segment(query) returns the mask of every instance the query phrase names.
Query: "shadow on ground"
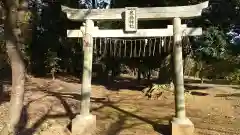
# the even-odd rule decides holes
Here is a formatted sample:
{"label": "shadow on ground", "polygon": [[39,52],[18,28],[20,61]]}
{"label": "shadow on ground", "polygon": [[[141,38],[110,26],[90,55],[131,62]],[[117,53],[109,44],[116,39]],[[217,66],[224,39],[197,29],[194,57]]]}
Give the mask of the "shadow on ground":
{"label": "shadow on ground", "polygon": [[[116,135],[121,131],[128,128],[132,128],[133,126],[137,126],[138,123],[132,125],[128,127],[124,126],[123,126],[125,122],[129,117],[137,119],[151,125],[154,129],[157,132],[164,135],[168,135],[170,134],[170,130],[169,125],[165,124],[160,124],[163,122],[159,122],[151,121],[150,119],[137,115],[132,112],[129,112],[116,106],[117,102],[111,102],[109,99],[105,98],[96,98],[92,97],[91,100],[93,103],[97,103],[101,104],[101,106],[97,108],[93,108],[92,111],[97,111],[102,108],[107,107],[114,109],[121,113],[118,117],[118,120],[111,124],[107,130],[106,129],[107,134],[112,135]],[[72,112],[71,107],[65,99],[69,98],[77,100],[81,100],[82,96],[83,98],[85,97],[78,94],[72,93],[65,93],[53,92],[45,90],[41,88],[38,88],[39,90],[44,92],[48,95],[56,97],[61,103],[66,111],[66,113],[59,114],[55,115],[50,115],[49,112],[51,112],[51,106],[48,111],[48,112],[29,128],[25,128],[26,119],[28,119],[27,114],[27,112],[24,113],[25,117],[23,118],[25,118],[21,124],[23,129],[22,131],[22,135],[33,135],[38,127],[46,120],[52,118],[50,119],[59,118],[66,118],[66,117],[70,120],[72,120],[77,114]],[[137,91],[141,90],[146,87],[150,83],[148,82],[142,82],[140,86],[139,82],[135,79],[127,78],[118,78],[112,83],[104,83],[94,80],[93,79],[93,84],[98,85],[102,85],[106,87],[107,89],[112,90],[128,89],[133,90],[137,90]],[[188,90],[198,90],[207,89],[210,87],[195,86],[187,85],[184,87]],[[69,79],[67,80],[63,79],[64,81],[74,83],[82,83],[77,79]],[[192,95],[204,96],[208,95],[205,93],[197,92],[193,91],[195,92],[191,92]],[[163,121],[169,120],[172,117],[171,116],[164,118],[160,119]],[[4,96],[8,102],[9,98],[9,93],[8,96]],[[27,104],[25,108],[29,107],[27,106]],[[67,77],[65,78],[69,78],[71,77]],[[238,96],[240,97],[240,93]]]}
{"label": "shadow on ground", "polygon": [[[210,80],[204,80],[203,83],[208,84],[215,84],[224,85],[228,85],[231,83],[229,81],[222,79],[214,79]],[[200,85],[201,81],[202,80],[197,79],[199,80],[185,78],[184,81],[186,83],[199,83]]]}
{"label": "shadow on ground", "polygon": [[203,86],[199,86],[186,84],[185,86],[184,84],[184,88],[189,91],[192,90],[202,90],[211,88],[212,87]]}
{"label": "shadow on ground", "polygon": [[[97,86],[99,85],[103,86],[108,90],[115,91],[124,90],[126,89],[136,91],[140,91],[147,87],[153,83],[159,83],[159,81],[155,79],[150,80],[144,79],[143,79],[140,81],[134,78],[124,77],[117,77],[113,80],[111,80],[105,77],[103,78],[99,78],[93,77],[92,80],[92,84]],[[211,88],[211,86],[201,86],[201,80],[187,79],[185,79],[185,89],[188,90],[202,90]],[[61,75],[57,77],[57,78],[63,81],[65,81],[69,83],[77,83],[81,84],[81,79],[77,78],[78,77],[68,76],[70,75],[64,76]],[[220,80],[205,80],[204,83],[207,84],[219,84],[223,85],[227,84],[228,86],[229,82],[228,81],[219,79]],[[240,89],[239,87],[238,89]]]}
{"label": "shadow on ground", "polygon": [[[164,135],[170,135],[170,130],[169,125],[160,124],[143,117],[136,115],[131,112],[126,111],[114,105],[115,103],[109,102],[111,101],[106,101],[106,99],[104,99],[92,98],[92,102],[100,103],[103,105],[98,108],[93,110],[95,111],[99,109],[100,108],[105,107],[109,107],[118,111],[122,113],[122,115],[120,115],[119,120],[117,123],[122,123],[123,126],[125,120],[129,117],[135,118],[144,122],[151,125],[154,129],[157,132]],[[109,131],[112,131],[107,133],[109,133],[109,135],[116,135],[122,130],[127,128],[126,127],[125,127],[121,129],[118,128],[122,128],[120,127],[115,127],[114,124],[110,126]],[[170,120],[170,116],[166,118],[162,118],[162,121],[166,120]],[[114,130],[116,131],[114,132],[113,133],[111,128],[115,129],[117,128],[119,130]],[[131,128],[135,125],[131,125],[131,127],[127,127],[128,128]]]}
{"label": "shadow on ground", "polygon": [[234,86],[231,88],[238,90],[240,90],[240,86]]}
{"label": "shadow on ground", "polygon": [[240,97],[240,93],[235,93],[233,94],[218,94],[214,97]]}
{"label": "shadow on ground", "polygon": [[[91,102],[100,104],[100,106],[96,108],[94,108],[90,111],[95,111],[95,112],[102,108],[108,107],[116,110],[121,113],[119,113],[118,120],[113,123],[109,126],[107,130],[104,131],[105,134],[112,135],[116,135],[121,131],[125,129],[131,128],[138,125],[138,123],[133,124],[129,126],[125,126],[125,121],[129,118],[134,118],[144,122],[145,123],[150,124],[154,129],[157,132],[164,135],[168,135],[170,134],[170,130],[168,125],[160,124],[162,122],[156,122],[152,121],[147,118],[142,117],[115,106],[115,104],[119,103],[119,101],[113,102],[110,101],[109,98],[97,98],[91,97]],[[71,110],[71,106],[67,103],[66,98],[71,98],[77,100],[81,100],[81,96],[83,99],[84,97],[77,94],[67,93],[50,92],[45,90],[42,90],[49,95],[54,96],[58,99],[60,100],[66,111],[66,113],[54,115],[50,115],[49,113],[52,109],[47,110],[49,111],[35,123],[34,123],[32,127],[27,129],[23,129],[21,135],[33,135],[38,127],[46,120],[52,118],[50,119],[57,118],[64,118],[68,117],[69,120],[71,120],[78,114],[73,113]],[[162,118],[162,120],[166,120],[165,121],[170,119],[170,117],[166,117],[168,118]]]}
{"label": "shadow on ground", "polygon": [[[116,91],[124,89],[137,90],[137,91],[141,90],[147,86],[152,82],[154,82],[155,81],[150,81],[142,80],[141,83],[136,79],[132,78],[116,77],[115,79],[111,80],[109,78],[103,77],[104,78],[96,77],[92,77],[91,83],[94,85],[99,86],[99,85],[103,86],[107,89],[109,90]],[[77,78],[79,77],[68,75],[63,75],[61,74],[56,76],[57,79],[64,81],[68,83],[75,83],[82,84],[81,79]],[[51,77],[48,78],[51,79]]]}
{"label": "shadow on ground", "polygon": [[118,78],[114,80],[107,83],[105,82],[99,83],[96,81],[93,82],[93,84],[98,85],[103,85],[106,89],[114,91],[117,91],[126,89],[131,90],[140,91],[145,88],[145,87],[149,85],[149,83],[143,81],[141,84],[139,81],[138,81],[134,79],[128,78]]}
{"label": "shadow on ground", "polygon": [[208,96],[209,94],[204,92],[200,92],[195,91],[191,92],[191,95],[198,96]]}
{"label": "shadow on ground", "polygon": [[61,93],[53,92],[49,91],[39,88],[39,91],[42,91],[48,94],[44,96],[34,100],[30,101],[24,108],[28,108],[28,107],[31,103],[41,99],[43,99],[48,96],[53,96],[57,98],[60,101],[64,108],[66,112],[65,114],[49,115],[49,114],[54,106],[51,105],[48,109],[46,113],[36,122],[29,128],[24,127],[23,125],[26,125],[27,112],[23,115],[26,115],[22,118],[25,118],[24,121],[23,123],[22,121],[20,125],[22,125],[20,131],[21,129],[20,135],[33,135],[36,131],[44,122],[46,120],[52,118],[50,119],[59,118],[63,118],[68,117],[69,120],[71,120],[78,114],[73,113],[71,109],[71,106],[67,103],[65,95],[66,96],[71,96],[70,98],[76,99],[80,98],[80,95],[74,94],[65,94],[61,95]]}

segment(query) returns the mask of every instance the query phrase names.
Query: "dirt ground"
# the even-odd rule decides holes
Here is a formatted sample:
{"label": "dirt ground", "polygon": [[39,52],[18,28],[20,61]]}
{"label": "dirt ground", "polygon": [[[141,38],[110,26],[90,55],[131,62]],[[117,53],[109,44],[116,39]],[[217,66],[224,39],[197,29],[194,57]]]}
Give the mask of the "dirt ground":
{"label": "dirt ground", "polygon": [[[142,87],[139,86],[131,80],[122,80],[110,86],[106,86],[95,83],[92,86],[92,113],[97,116],[97,134],[102,135],[169,135],[168,122],[174,114],[174,99],[173,95],[157,100],[148,100],[141,91]],[[49,135],[53,134],[64,135],[63,130],[77,114],[79,112],[80,86],[79,80],[72,78],[71,79],[64,77],[66,78],[59,78],[54,81],[47,79],[33,78],[26,84],[25,107],[23,112],[24,118],[22,121],[22,125],[24,129],[24,135]],[[240,87],[236,86],[213,84],[206,83],[202,84],[189,82],[186,85],[186,89],[191,91],[191,95],[186,96],[186,107],[187,115],[195,125],[195,135],[240,135]],[[0,130],[2,129],[3,123],[7,121],[9,101],[9,95],[7,91],[0,101]]]}

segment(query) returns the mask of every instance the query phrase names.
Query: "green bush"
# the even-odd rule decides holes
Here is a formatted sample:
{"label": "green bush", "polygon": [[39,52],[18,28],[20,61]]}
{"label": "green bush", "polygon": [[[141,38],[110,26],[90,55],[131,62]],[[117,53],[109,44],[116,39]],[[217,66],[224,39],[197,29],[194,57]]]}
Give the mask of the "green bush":
{"label": "green bush", "polygon": [[60,70],[59,61],[61,61],[61,59],[57,56],[57,52],[51,51],[51,49],[48,49],[48,53],[47,51],[46,56],[47,58],[45,62],[46,66],[46,67],[51,75],[52,75],[52,79],[55,80],[55,73],[62,70]]}
{"label": "green bush", "polygon": [[230,73],[227,77],[227,81],[228,80],[233,83],[235,84],[237,84],[235,83],[240,84],[240,69],[235,69],[234,71]]}

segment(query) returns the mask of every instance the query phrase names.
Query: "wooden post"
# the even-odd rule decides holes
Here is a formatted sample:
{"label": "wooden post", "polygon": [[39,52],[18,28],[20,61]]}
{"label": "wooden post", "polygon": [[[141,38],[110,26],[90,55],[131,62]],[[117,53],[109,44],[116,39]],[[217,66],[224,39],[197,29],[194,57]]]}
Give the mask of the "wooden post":
{"label": "wooden post", "polygon": [[83,47],[84,57],[83,70],[82,79],[81,96],[81,115],[89,115],[90,113],[90,103],[91,87],[92,69],[93,48],[93,41],[92,32],[94,28],[94,24],[93,20],[86,20],[85,29],[85,34],[83,38]]}
{"label": "wooden post", "polygon": [[175,108],[176,118],[179,119],[186,119],[185,105],[184,86],[183,66],[182,51],[182,46],[181,42],[182,38],[181,27],[181,19],[179,18],[174,18],[173,21],[173,34],[174,38],[173,53],[174,70],[175,78],[174,76],[175,96]]}

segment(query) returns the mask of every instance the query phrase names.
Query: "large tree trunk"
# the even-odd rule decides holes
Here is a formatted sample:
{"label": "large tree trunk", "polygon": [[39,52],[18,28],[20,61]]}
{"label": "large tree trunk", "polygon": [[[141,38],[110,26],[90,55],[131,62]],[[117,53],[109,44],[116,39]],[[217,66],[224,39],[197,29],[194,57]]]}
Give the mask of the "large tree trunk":
{"label": "large tree trunk", "polygon": [[17,23],[19,19],[18,12],[19,3],[18,0],[6,0],[4,1],[6,11],[6,15],[5,24],[4,29],[5,27],[5,36],[7,53],[10,60],[12,71],[12,87],[10,105],[9,116],[8,131],[12,134],[17,134],[18,130],[19,123],[21,116],[23,105],[24,90],[25,76],[25,67],[22,55],[20,48],[19,40],[19,31],[20,31]]}

